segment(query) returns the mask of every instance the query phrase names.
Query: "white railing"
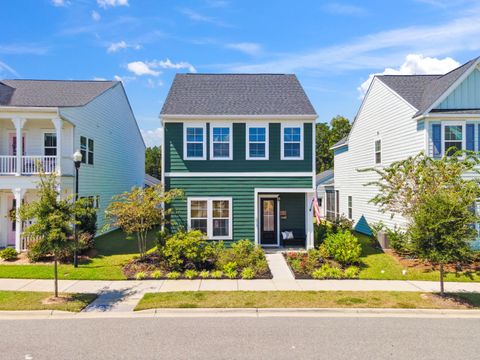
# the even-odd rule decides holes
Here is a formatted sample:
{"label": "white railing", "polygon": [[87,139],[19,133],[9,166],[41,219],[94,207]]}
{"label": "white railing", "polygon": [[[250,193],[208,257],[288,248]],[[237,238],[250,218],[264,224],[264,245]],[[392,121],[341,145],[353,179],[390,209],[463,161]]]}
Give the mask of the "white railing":
{"label": "white railing", "polygon": [[37,174],[42,171],[46,173],[51,173],[55,172],[56,168],[56,162],[57,156],[22,156],[22,174],[28,174],[26,175]]}
{"label": "white railing", "polygon": [[0,156],[0,174],[15,174],[16,172],[16,156]]}

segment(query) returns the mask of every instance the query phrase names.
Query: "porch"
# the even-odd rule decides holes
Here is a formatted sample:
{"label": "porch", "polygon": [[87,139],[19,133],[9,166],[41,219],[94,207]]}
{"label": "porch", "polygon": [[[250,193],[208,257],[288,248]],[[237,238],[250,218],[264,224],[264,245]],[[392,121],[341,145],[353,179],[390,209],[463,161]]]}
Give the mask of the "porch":
{"label": "porch", "polygon": [[313,247],[313,210],[312,203],[314,191],[310,189],[255,189],[255,242],[266,249],[282,249],[283,251],[292,250],[308,249]]}

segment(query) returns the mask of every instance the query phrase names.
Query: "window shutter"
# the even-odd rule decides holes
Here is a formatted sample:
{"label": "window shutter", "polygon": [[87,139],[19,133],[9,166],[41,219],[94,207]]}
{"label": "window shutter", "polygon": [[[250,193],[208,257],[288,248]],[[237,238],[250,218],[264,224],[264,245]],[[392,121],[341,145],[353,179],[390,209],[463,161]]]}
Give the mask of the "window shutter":
{"label": "window shutter", "polygon": [[475,129],[474,124],[467,124],[466,127],[466,150],[473,151],[474,151],[475,147],[474,142]]}
{"label": "window shutter", "polygon": [[433,158],[437,158],[441,157],[441,125],[439,124],[432,124],[432,132],[433,152]]}

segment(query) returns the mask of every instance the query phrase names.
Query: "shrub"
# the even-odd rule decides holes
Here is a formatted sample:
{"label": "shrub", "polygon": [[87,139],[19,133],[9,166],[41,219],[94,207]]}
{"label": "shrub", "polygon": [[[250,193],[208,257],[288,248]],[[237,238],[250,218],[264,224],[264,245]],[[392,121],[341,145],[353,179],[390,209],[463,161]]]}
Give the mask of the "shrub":
{"label": "shrub", "polygon": [[320,266],[320,264],[324,262],[324,258],[321,255],[321,251],[315,249],[312,249],[308,250],[306,258],[305,257],[304,268],[306,273],[309,273]]}
{"label": "shrub", "polygon": [[223,277],[223,272],[219,270],[215,270],[210,273],[210,277],[213,279],[219,279]]}
{"label": "shrub", "polygon": [[179,231],[167,239],[164,246],[159,250],[160,254],[170,270],[181,271],[185,269],[199,269],[203,268],[206,261],[206,248],[209,246],[203,233],[198,230],[194,230],[186,232]]}
{"label": "shrub", "polygon": [[199,273],[199,277],[203,279],[206,279],[210,277],[210,272],[205,270],[204,270]]}
{"label": "shrub", "polygon": [[138,280],[143,280],[147,277],[145,272],[142,271],[135,274],[135,279]]}
{"label": "shrub", "polygon": [[344,231],[329,235],[322,246],[324,246],[332,258],[336,261],[343,265],[358,263],[361,253],[361,246],[357,238],[352,234],[348,231]]}
{"label": "shrub", "polygon": [[252,267],[256,273],[263,273],[268,271],[268,265],[263,250],[259,246],[255,246],[250,240],[244,239],[232,244],[231,249],[223,249],[218,256],[217,268],[222,269],[228,264],[233,262],[237,264],[237,268],[242,269],[246,267]]}
{"label": "shrub", "polygon": [[180,273],[176,271],[172,271],[172,272],[167,273],[167,278],[170,279],[177,279],[179,278],[181,274]]}
{"label": "shrub", "polygon": [[395,250],[398,254],[403,255],[410,255],[413,251],[412,244],[407,233],[403,231],[396,227],[393,230],[388,228],[386,230],[387,235],[391,248]]}
{"label": "shrub", "polygon": [[381,220],[380,222],[374,223],[373,223],[369,225],[372,232],[372,236],[376,239],[378,238],[378,232],[384,230],[385,228],[385,226],[383,222]]}
{"label": "shrub", "polygon": [[293,259],[289,259],[289,263],[293,271],[297,273],[303,273],[304,271],[304,267],[302,266],[303,262],[301,258],[291,258]]}
{"label": "shrub", "polygon": [[1,251],[0,252],[0,258],[4,259],[2,260],[11,261],[17,259],[18,255],[17,251],[13,248],[6,248]]}
{"label": "shrub", "polygon": [[339,232],[352,231],[353,227],[353,220],[351,220],[342,215],[338,218],[332,222],[332,232],[335,233]]}
{"label": "shrub", "polygon": [[242,279],[253,279],[255,276],[256,275],[254,270],[250,267],[247,267],[242,270],[241,275]]}
{"label": "shrub", "polygon": [[27,248],[27,252],[26,254],[29,261],[33,262],[37,262],[45,258],[48,254],[49,253],[48,248],[48,244],[41,240],[36,240],[28,243]]}
{"label": "shrub", "polygon": [[321,221],[320,224],[315,224],[314,227],[314,246],[317,248],[321,245],[326,238],[328,234],[332,231],[332,224],[326,221]]}
{"label": "shrub", "polygon": [[331,267],[331,266],[327,264],[323,264],[321,267],[313,271],[312,270],[311,276],[315,279],[339,279],[343,278],[343,273],[341,269],[335,267]]}
{"label": "shrub", "polygon": [[196,277],[197,277],[198,273],[196,270],[189,269],[184,272],[184,277],[188,279],[192,279]]}
{"label": "shrub", "polygon": [[155,279],[159,279],[162,278],[163,274],[161,270],[156,270],[151,273],[151,277]]}
{"label": "shrub", "polygon": [[348,279],[351,279],[358,278],[358,277],[360,270],[357,266],[348,266],[344,271],[344,277]]}
{"label": "shrub", "polygon": [[235,262],[229,262],[224,266],[223,271],[225,275],[226,276],[231,279],[232,279],[236,278],[238,273],[237,270],[237,263]]}

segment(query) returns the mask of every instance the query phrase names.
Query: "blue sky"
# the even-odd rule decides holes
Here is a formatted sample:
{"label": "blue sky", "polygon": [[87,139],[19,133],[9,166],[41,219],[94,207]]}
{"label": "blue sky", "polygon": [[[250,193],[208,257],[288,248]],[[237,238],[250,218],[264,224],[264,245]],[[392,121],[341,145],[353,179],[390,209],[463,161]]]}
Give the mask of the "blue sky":
{"label": "blue sky", "polygon": [[71,79],[122,79],[141,129],[148,144],[158,143],[158,115],[175,73],[191,71],[212,73],[225,72],[267,72],[296,73],[310,98],[322,122],[340,114],[352,119],[361,103],[362,92],[368,85],[368,80],[374,73],[443,73],[480,54],[480,5],[478,1],[458,0],[351,1],[213,0],[180,1],[149,0],[19,0],[2,2],[0,16],[2,31],[0,38],[0,78]]}

